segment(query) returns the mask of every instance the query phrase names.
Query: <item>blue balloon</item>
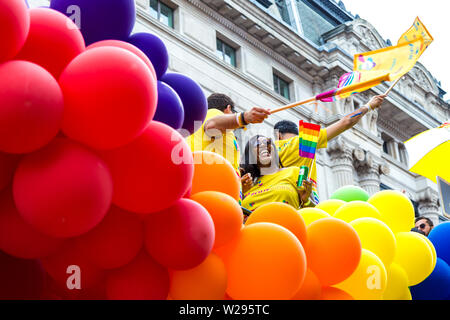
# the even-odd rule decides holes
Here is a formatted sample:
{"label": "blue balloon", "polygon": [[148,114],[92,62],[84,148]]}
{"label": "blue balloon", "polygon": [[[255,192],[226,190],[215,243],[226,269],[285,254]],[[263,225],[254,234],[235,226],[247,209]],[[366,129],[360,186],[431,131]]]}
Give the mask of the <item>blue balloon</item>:
{"label": "blue balloon", "polygon": [[148,33],[136,33],[129,37],[128,42],[134,45],[144,52],[151,61],[153,65],[158,79],[160,79],[166,72],[168,68],[169,62],[169,55],[166,47],[164,43],[160,38],[155,35]]}
{"label": "blue balloon", "polygon": [[208,109],[207,100],[200,86],[195,81],[184,75],[177,73],[167,73],[160,79],[175,90],[181,99],[184,109],[184,121],[182,127],[190,133],[183,133],[184,136],[191,134],[201,128],[201,125],[205,120]]}
{"label": "blue balloon", "polygon": [[450,265],[450,222],[444,222],[433,228],[429,235],[429,239],[433,244],[436,250],[436,255]]}
{"label": "blue balloon", "polygon": [[79,25],[87,46],[88,45],[98,41],[110,39],[122,40],[126,40],[132,31],[136,17],[136,10],[134,0],[51,0],[50,7],[64,14],[73,19],[76,24],[79,20]]}
{"label": "blue balloon", "polygon": [[180,98],[176,92],[168,85],[160,81],[157,82],[158,98],[158,102],[156,112],[153,119],[154,120],[165,123],[176,130],[181,128],[183,124],[184,118],[184,111],[182,102]]}
{"label": "blue balloon", "polygon": [[414,300],[445,300],[449,297],[450,293],[450,267],[446,262],[439,258],[437,258],[436,266],[434,270],[429,277],[419,284],[410,288],[411,293]]}

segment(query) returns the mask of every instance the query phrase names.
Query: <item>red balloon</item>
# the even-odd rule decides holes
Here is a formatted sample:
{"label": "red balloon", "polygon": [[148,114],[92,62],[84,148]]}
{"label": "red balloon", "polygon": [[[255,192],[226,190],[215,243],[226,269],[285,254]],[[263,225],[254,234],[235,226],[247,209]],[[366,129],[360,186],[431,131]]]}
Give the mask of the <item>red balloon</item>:
{"label": "red balloon", "polygon": [[6,188],[12,181],[14,173],[18,163],[21,158],[20,156],[0,152],[0,192]]}
{"label": "red balloon", "polygon": [[122,268],[111,271],[106,280],[106,291],[108,299],[113,300],[164,300],[168,297],[170,283],[169,274],[167,270],[156,262],[147,254],[142,251],[131,263]]}
{"label": "red balloon", "polygon": [[34,300],[40,298],[44,288],[44,283],[45,273],[41,265],[38,260],[28,260],[15,258],[0,251],[0,300]]}
{"label": "red balloon", "polygon": [[0,150],[9,153],[26,153],[34,151],[49,143],[57,134],[62,124],[64,105],[62,92],[56,80],[48,72],[38,65],[24,61],[10,61],[0,65]]}
{"label": "red balloon", "polygon": [[45,284],[44,291],[41,297],[42,300],[106,300],[106,281],[103,277],[100,282],[94,286],[88,288],[74,289],[69,289],[65,283],[63,287],[60,283],[59,283],[51,278],[47,273],[46,278]]}
{"label": "red balloon", "polygon": [[100,285],[106,274],[103,270],[95,266],[89,261],[83,248],[74,240],[68,240],[64,246],[53,255],[40,259],[45,270],[61,289],[65,291],[69,289],[76,290],[81,290],[71,287],[79,284],[80,289],[87,289]]}
{"label": "red balloon", "polygon": [[140,217],[133,213],[125,211],[113,205],[106,216],[99,225],[89,232],[77,239],[77,240],[87,253],[87,256],[93,264],[103,269],[119,268],[131,262],[142,249],[144,241],[144,224]]}
{"label": "red balloon", "polygon": [[29,10],[30,20],[30,29],[28,37],[22,49],[15,58],[17,60],[24,60],[36,63],[46,69],[57,79],[68,64],[78,55],[85,50],[85,43],[82,34],[75,24],[65,15],[57,11],[46,8],[37,8]]}
{"label": "red balloon", "polygon": [[25,1],[21,1],[1,0],[0,5],[0,62],[2,62],[13,58],[20,50],[24,44],[28,35],[30,26],[30,19]]}
{"label": "red balloon", "polygon": [[114,184],[114,190],[113,203],[126,210],[143,214],[160,211],[171,206],[186,193],[190,186],[193,175],[193,158],[189,147],[180,134],[170,127],[161,123],[152,121],[143,134],[133,142],[123,147],[101,153],[112,173]]}
{"label": "red balloon", "polygon": [[121,48],[111,47],[100,47],[85,51],[75,58],[62,73],[59,80],[64,96],[65,107],[63,121],[63,131],[69,137],[97,149],[111,149],[119,147],[131,142],[143,132],[153,118],[156,110],[157,100],[157,85],[149,69],[141,59],[129,51]]}
{"label": "red balloon", "polygon": [[150,254],[159,263],[174,270],[184,270],[193,268],[203,262],[211,252],[214,243],[215,233],[213,220],[206,209],[196,202],[188,199],[181,199],[175,203],[172,207],[157,213],[148,216],[146,223],[145,241],[147,250]]}
{"label": "red balloon", "polygon": [[12,191],[8,189],[0,194],[0,249],[13,256],[25,259],[34,259],[44,257],[57,251],[63,245],[63,240],[49,237],[37,231],[23,220],[19,213],[18,213],[13,200]]}
{"label": "red balloon", "polygon": [[95,154],[76,143],[64,138],[57,138],[44,148],[23,158],[16,171],[13,183],[13,190],[15,202],[18,210],[24,220],[41,232],[50,236],[63,238],[78,236],[91,230],[103,219],[110,207],[113,187],[111,175],[105,163]]}
{"label": "red balloon", "polygon": [[86,48],[88,50],[94,48],[109,46],[117,47],[125,49],[135,54],[140,58],[142,59],[145,64],[149,67],[151,73],[155,80],[157,82],[157,78],[155,70],[152,63],[148,57],[137,47],[127,42],[122,41],[118,40],[104,40],[102,41],[96,42],[90,45]]}

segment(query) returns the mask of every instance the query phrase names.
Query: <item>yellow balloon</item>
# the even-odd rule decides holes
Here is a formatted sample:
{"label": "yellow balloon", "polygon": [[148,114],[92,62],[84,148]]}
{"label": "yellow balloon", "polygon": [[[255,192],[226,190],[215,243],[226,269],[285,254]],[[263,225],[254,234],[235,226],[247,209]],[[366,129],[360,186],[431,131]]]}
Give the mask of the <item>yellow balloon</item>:
{"label": "yellow balloon", "polygon": [[419,233],[417,233],[420,237],[426,241],[432,253],[433,258],[432,261],[432,269],[433,271],[435,267],[437,262],[437,254],[434,246],[432,242],[425,236]]}
{"label": "yellow balloon", "polygon": [[402,300],[405,295],[405,291],[408,290],[408,277],[406,273],[403,268],[401,268],[397,263],[392,263],[387,269],[387,284],[386,289],[383,295],[383,300]]}
{"label": "yellow balloon", "polygon": [[326,212],[320,209],[314,208],[305,208],[298,211],[301,215],[304,220],[307,227],[312,223],[320,219],[327,218],[331,218],[331,216]]}
{"label": "yellow balloon", "polygon": [[400,299],[397,300],[402,300],[409,301],[413,300],[412,297],[411,293],[409,288],[406,288],[404,292],[404,293]]}
{"label": "yellow balloon", "polygon": [[372,218],[361,218],[355,220],[350,223],[359,235],[363,249],[366,249],[372,252],[378,256],[387,268],[393,262],[396,249],[396,241],[395,236],[388,226],[382,221]]}
{"label": "yellow balloon", "polygon": [[396,254],[394,258],[394,262],[404,269],[408,277],[408,286],[413,286],[418,284],[425,280],[430,275],[433,270],[433,253],[426,240],[421,237],[421,235],[415,232],[401,232],[396,234],[397,246]]}
{"label": "yellow balloon", "polygon": [[318,204],[315,208],[323,210],[329,214],[332,215],[342,206],[348,202],[336,199],[331,199],[326,201],[325,201]]}
{"label": "yellow balloon", "polygon": [[372,218],[382,220],[381,215],[379,211],[372,205],[366,202],[360,201],[353,201],[347,203],[338,209],[335,213],[333,217],[344,221],[349,223],[357,219],[362,218]]}
{"label": "yellow balloon", "polygon": [[367,201],[378,209],[384,222],[388,225],[395,234],[399,232],[409,232],[414,226],[415,217],[414,208],[410,200],[403,194],[397,191],[389,190],[386,191],[378,192]]}
{"label": "yellow balloon", "polygon": [[344,281],[334,286],[349,293],[356,300],[381,300],[387,284],[387,272],[385,267],[381,260],[373,253],[363,248],[360,262],[357,268],[351,276]]}

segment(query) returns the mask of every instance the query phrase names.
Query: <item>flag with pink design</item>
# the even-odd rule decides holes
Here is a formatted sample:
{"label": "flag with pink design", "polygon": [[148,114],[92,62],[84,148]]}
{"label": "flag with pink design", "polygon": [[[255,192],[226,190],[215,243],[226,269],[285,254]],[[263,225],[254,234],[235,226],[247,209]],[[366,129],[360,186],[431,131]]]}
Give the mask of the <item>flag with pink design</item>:
{"label": "flag with pink design", "polygon": [[385,81],[394,81],[400,78],[412,69],[422,54],[433,40],[426,28],[417,17],[412,27],[400,37],[397,45],[355,55],[353,72],[344,74],[339,80],[338,88],[330,91],[325,92],[316,96],[316,100],[324,102],[331,102],[339,99],[343,99],[357,93],[365,91]]}

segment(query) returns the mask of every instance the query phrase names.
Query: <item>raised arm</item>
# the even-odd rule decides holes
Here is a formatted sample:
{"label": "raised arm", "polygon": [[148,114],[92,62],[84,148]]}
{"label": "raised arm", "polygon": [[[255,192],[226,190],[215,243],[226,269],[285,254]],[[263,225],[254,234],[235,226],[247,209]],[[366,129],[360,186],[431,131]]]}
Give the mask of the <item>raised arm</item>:
{"label": "raised arm", "polygon": [[[206,133],[210,132],[219,131],[224,134],[228,130],[233,130],[241,127],[246,124],[258,123],[262,123],[270,114],[269,110],[257,107],[255,107],[250,110],[243,113],[244,123],[242,123],[241,113],[235,114],[226,114],[214,117],[210,119],[206,122],[204,127]],[[208,134],[211,136],[217,135],[215,134]]]}
{"label": "raised arm", "polygon": [[340,135],[342,133],[351,128],[360,121],[363,116],[369,112],[369,106],[374,110],[380,107],[384,100],[387,95],[380,95],[374,97],[364,106],[353,112],[327,128],[327,137],[328,141],[329,141]]}

